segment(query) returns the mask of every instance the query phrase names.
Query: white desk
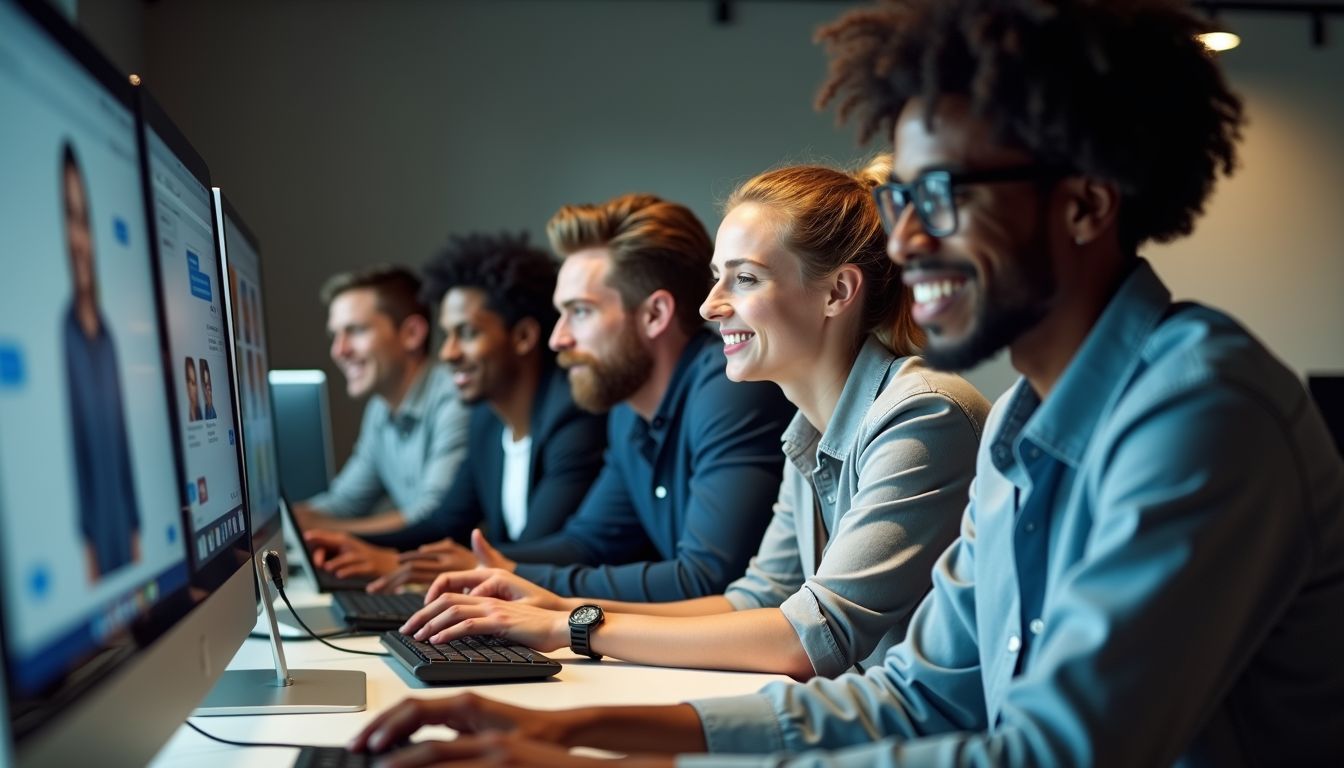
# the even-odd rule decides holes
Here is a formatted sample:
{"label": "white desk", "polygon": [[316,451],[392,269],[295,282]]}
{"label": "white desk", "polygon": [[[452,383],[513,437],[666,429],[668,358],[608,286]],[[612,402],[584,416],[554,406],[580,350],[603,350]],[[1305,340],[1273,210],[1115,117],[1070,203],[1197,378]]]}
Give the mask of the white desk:
{"label": "white desk", "polygon": [[[564,650],[547,654],[566,665],[555,678],[534,682],[464,686],[428,686],[408,675],[394,659],[341,653],[313,641],[285,643],[285,652],[290,668],[357,669],[367,673],[367,710],[355,713],[192,718],[194,723],[213,735],[237,740],[337,745],[346,743],[374,715],[410,695],[429,698],[451,696],[469,690],[503,702],[545,710],[594,705],[674,704],[690,698],[748,693],[771,681],[789,679],[780,675],[725,672],[650,667],[605,659],[596,663]],[[291,749],[231,747],[207,739],[183,725],[150,764],[155,768],[253,768],[291,766],[298,752]],[[272,668],[269,641],[249,638],[232,661],[229,669]],[[384,650],[374,636],[333,640],[338,645],[363,650]],[[307,592],[299,581],[290,597],[297,606],[325,603],[328,598]],[[454,731],[440,727],[422,729],[414,739],[451,738]]]}

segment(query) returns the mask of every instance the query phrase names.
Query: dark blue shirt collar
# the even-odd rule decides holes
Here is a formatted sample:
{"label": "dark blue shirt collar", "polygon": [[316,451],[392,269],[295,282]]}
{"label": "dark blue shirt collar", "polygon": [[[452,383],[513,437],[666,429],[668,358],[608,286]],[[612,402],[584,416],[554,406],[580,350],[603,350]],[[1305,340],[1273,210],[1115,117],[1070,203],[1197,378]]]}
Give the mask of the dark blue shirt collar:
{"label": "dark blue shirt collar", "polygon": [[696,362],[709,344],[722,345],[721,337],[707,330],[701,330],[692,336],[688,341],[669,380],[667,388],[652,419],[646,422],[641,418],[635,419],[636,432],[642,427],[657,443],[661,443],[669,425],[680,416],[685,404],[687,390],[691,387],[694,377],[692,371]]}

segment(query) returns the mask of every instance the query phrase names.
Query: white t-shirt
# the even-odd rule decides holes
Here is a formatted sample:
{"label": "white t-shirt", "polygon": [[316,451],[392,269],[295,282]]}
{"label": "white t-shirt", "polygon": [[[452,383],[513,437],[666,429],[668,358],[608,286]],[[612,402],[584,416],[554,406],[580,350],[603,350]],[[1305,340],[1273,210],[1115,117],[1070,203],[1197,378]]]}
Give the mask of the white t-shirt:
{"label": "white t-shirt", "polygon": [[530,435],[522,440],[515,441],[509,428],[505,427],[502,431],[502,445],[504,452],[504,461],[501,492],[502,509],[505,526],[511,539],[516,540],[524,530],[527,520],[527,504],[532,440]]}

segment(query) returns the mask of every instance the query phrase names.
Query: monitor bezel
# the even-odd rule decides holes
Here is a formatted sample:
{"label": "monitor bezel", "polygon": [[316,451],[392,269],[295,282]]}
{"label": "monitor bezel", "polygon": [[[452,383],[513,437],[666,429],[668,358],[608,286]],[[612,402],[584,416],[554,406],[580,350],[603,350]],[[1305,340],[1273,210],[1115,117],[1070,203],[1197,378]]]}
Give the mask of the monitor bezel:
{"label": "monitor bezel", "polygon": [[[210,227],[217,229],[217,219],[208,165],[144,84],[134,88],[137,119],[139,124],[138,138],[143,178],[143,191],[156,287],[156,309],[163,334],[166,360],[171,361],[171,335],[163,293],[163,277],[152,179],[151,150],[148,141],[148,131],[152,129],[176,157],[204,188],[210,201]],[[245,491],[240,501],[246,528],[245,534],[211,556],[202,567],[191,544],[195,534],[188,502],[183,491],[183,520],[190,577],[192,586],[209,594],[227,582],[239,568],[251,568],[252,548],[252,524],[249,500]],[[177,480],[180,489],[188,475],[185,448],[182,444],[180,417],[171,362],[166,362],[165,373],[169,379],[169,397],[179,454],[180,468]],[[240,478],[240,488],[246,489],[239,412],[233,411],[234,451]],[[233,352],[231,348],[225,355],[229,401],[236,399]],[[221,233],[214,231],[211,245],[217,275],[224,275],[218,239]],[[225,287],[221,307],[228,301]]]}
{"label": "monitor bezel", "polygon": [[[219,247],[222,258],[221,274],[223,280],[228,281],[228,270],[233,262],[227,251],[225,224],[230,221],[258,257],[257,269],[258,291],[264,297],[264,271],[259,243],[227,195],[218,187],[212,187],[212,196],[221,214],[216,217],[216,224],[219,228]],[[281,502],[277,495],[275,514],[261,529],[251,525],[253,552],[261,551],[264,546],[271,544],[283,525]],[[226,291],[224,295],[227,319],[227,332],[233,356],[237,356],[237,328],[234,315],[237,310],[233,305],[230,292]],[[239,418],[239,447],[246,447],[246,425],[242,419],[241,384],[235,377],[234,384],[234,400],[235,412]],[[244,449],[242,462],[243,474],[250,514],[252,497],[248,472],[246,451]],[[271,411],[270,419],[273,426],[275,421],[272,400],[268,395],[265,406]],[[267,331],[262,323],[261,332],[264,338]],[[274,462],[278,469],[278,455]]]}

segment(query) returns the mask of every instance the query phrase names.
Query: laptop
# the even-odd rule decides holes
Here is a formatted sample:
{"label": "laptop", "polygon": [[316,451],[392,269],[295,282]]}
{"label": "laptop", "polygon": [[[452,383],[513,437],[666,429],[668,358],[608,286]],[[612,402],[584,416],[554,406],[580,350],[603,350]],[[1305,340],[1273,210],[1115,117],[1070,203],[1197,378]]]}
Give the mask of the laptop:
{"label": "laptop", "polygon": [[286,497],[282,492],[281,510],[286,523],[294,533],[294,545],[300,555],[305,569],[311,576],[318,593],[330,593],[344,591],[362,591],[374,578],[365,576],[340,578],[316,565],[313,560],[313,554],[304,541],[304,531]]}
{"label": "laptop", "polygon": [[397,629],[414,613],[424,606],[421,594],[368,594],[364,590],[373,577],[338,577],[316,565],[311,552],[304,542],[302,527],[282,493],[281,509],[287,524],[294,533],[294,542],[306,570],[311,574],[316,591],[332,594],[332,615],[336,620],[358,631],[380,631]]}

